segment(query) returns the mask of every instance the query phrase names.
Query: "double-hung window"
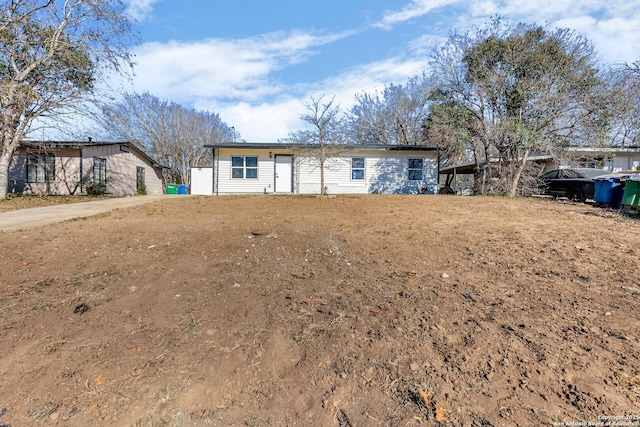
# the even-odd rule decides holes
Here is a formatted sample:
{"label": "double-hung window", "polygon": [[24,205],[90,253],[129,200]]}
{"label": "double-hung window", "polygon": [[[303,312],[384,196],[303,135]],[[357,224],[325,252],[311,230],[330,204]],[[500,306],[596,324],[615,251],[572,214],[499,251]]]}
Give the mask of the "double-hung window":
{"label": "double-hung window", "polygon": [[28,155],[27,160],[26,171],[27,177],[26,181],[29,183],[38,183],[53,182],[55,179],[55,156],[52,154],[34,153]]}
{"label": "double-hung window", "polygon": [[352,157],[351,160],[351,180],[365,180],[365,161],[363,157]]}
{"label": "double-hung window", "polygon": [[136,191],[140,191],[145,189],[145,168],[143,167],[137,166],[136,169]]}
{"label": "double-hung window", "polygon": [[233,179],[258,179],[258,156],[231,156],[231,170]]}
{"label": "double-hung window", "polygon": [[423,178],[423,159],[408,158],[408,179],[414,181],[421,181]]}
{"label": "double-hung window", "polygon": [[106,158],[94,157],[93,170],[93,177],[94,185],[100,184],[105,186],[106,182]]}

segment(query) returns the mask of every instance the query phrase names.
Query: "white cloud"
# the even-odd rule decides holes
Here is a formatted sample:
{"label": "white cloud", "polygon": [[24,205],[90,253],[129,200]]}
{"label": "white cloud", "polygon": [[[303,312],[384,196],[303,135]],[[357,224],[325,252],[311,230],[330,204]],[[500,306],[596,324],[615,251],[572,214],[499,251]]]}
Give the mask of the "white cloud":
{"label": "white cloud", "polygon": [[472,3],[467,12],[458,14],[466,21],[459,23],[459,28],[468,28],[481,22],[485,22],[489,17],[497,15],[503,16],[511,23],[523,22],[536,23],[553,27],[574,29],[594,42],[597,51],[606,62],[631,61],[638,59],[640,48],[640,34],[637,30],[640,26],[640,0],[555,0],[532,1],[528,0],[482,0]]}
{"label": "white cloud", "polygon": [[252,142],[273,142],[287,137],[290,132],[306,128],[308,125],[298,117],[304,112],[303,103],[313,97],[317,98],[324,95],[329,99],[335,97],[335,101],[343,111],[347,111],[355,104],[355,94],[364,92],[371,93],[381,90],[390,83],[403,83],[410,77],[420,73],[425,63],[417,57],[409,58],[397,57],[356,67],[324,80],[304,85],[297,85],[284,94],[271,100],[255,104],[245,102],[235,103],[226,103],[204,102],[200,103],[195,107],[216,111],[231,126],[235,127],[241,134],[242,139]]}
{"label": "white cloud", "polygon": [[143,21],[148,18],[151,14],[153,10],[153,5],[160,0],[126,0],[126,3],[128,3],[127,11],[126,12],[128,16],[137,21]]}
{"label": "white cloud", "polygon": [[305,60],[313,54],[313,47],[328,44],[348,35],[350,33],[330,34],[312,34],[299,31],[270,33],[243,39],[212,39],[191,43],[182,43],[174,41],[166,43],[148,43],[137,49],[134,83],[138,91],[149,91],[159,96],[166,97],[179,102],[206,97],[223,99],[238,98],[248,102],[255,102],[269,95],[275,95],[284,89],[270,75],[276,71]]}
{"label": "white cloud", "polygon": [[406,5],[400,12],[388,11],[386,12],[382,20],[375,24],[374,27],[382,28],[388,30],[401,23],[412,19],[421,17],[434,10],[462,2],[462,0],[412,0],[410,4]]}
{"label": "white cloud", "polygon": [[603,60],[609,64],[614,64],[624,62],[630,63],[640,59],[640,34],[637,29],[640,28],[640,15],[636,13],[636,16],[622,16],[615,18],[598,20],[590,16],[581,16],[570,18],[566,18],[553,22],[554,26],[574,29],[589,39],[594,42],[596,49]]}
{"label": "white cloud", "polygon": [[243,39],[211,39],[188,43],[173,41],[166,43],[146,43],[136,50],[135,76],[132,83],[137,93],[147,91],[156,96],[200,109],[215,111],[230,126],[234,126],[245,140],[271,142],[286,137],[291,130],[299,129],[303,124],[299,119],[303,101],[316,86],[286,86],[274,77],[274,73],[285,68],[307,60],[315,53],[313,48],[332,43],[355,33],[351,31],[333,34],[325,33],[312,33],[295,30],[269,33]]}
{"label": "white cloud", "polygon": [[229,126],[234,126],[240,134],[241,139],[251,142],[275,142],[288,136],[289,132],[302,128],[304,124],[299,118],[303,108],[301,99],[290,97],[284,97],[279,99],[257,104],[242,102],[233,104],[205,107],[204,105],[200,107],[216,111]]}

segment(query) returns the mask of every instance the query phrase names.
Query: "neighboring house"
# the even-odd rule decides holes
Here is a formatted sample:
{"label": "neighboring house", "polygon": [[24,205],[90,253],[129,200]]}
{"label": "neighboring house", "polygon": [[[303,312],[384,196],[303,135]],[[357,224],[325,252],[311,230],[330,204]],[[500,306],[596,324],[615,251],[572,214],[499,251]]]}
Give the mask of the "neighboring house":
{"label": "neighboring house", "polygon": [[46,142],[25,141],[18,147],[9,170],[9,193],[15,193],[45,195],[71,195],[84,194],[90,184],[106,184],[106,194],[122,196],[132,195],[144,191],[148,194],[161,194],[163,190],[162,177],[162,167],[131,143],[124,142]]}
{"label": "neighboring house", "polygon": [[[191,194],[277,193],[290,194],[321,194],[319,147],[288,144],[233,143],[205,146],[213,150],[213,167],[192,168]],[[436,147],[420,146],[341,145],[330,148],[333,154],[325,161],[324,168],[326,192],[330,194],[363,194],[372,193],[403,194],[436,193],[438,185],[438,152]]]}
{"label": "neighboring house", "polygon": [[[570,147],[563,158],[557,158],[548,154],[538,154],[530,156],[527,161],[539,163],[541,174],[564,167],[594,168],[603,169],[603,173],[614,173],[640,170],[640,147]],[[472,180],[460,178],[459,175],[473,175],[477,168],[474,162],[469,162],[440,168],[441,186],[448,191],[452,191],[458,194],[471,194],[470,185]],[[490,163],[498,162],[498,159],[491,159]],[[487,163],[483,161],[480,165],[481,169]]]}
{"label": "neighboring house", "polygon": [[545,172],[559,167],[566,166],[600,168],[609,172],[614,173],[626,171],[635,171],[640,170],[640,147],[610,147],[606,148],[588,147],[571,147],[568,151],[571,157],[559,160],[552,159],[550,158],[546,165]]}

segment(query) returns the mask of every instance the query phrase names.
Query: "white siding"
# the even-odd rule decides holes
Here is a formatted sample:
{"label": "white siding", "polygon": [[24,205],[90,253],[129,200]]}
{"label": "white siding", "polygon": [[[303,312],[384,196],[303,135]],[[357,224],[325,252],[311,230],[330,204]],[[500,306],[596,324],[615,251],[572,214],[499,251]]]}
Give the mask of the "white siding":
{"label": "white siding", "polygon": [[619,172],[629,171],[640,170],[640,154],[629,152],[627,153],[617,153],[612,161],[608,159],[605,163],[606,168],[614,173]]}
{"label": "white siding", "polygon": [[[437,189],[437,154],[433,152],[416,151],[416,152],[363,151],[340,155],[340,157],[328,159],[325,163],[325,185],[329,194],[364,194],[371,193],[394,194],[419,194],[424,188],[427,193],[435,193]],[[314,158],[300,158],[296,161],[297,171],[297,192],[301,194],[320,194],[320,172],[319,161]],[[408,180],[408,160],[410,159],[423,159],[423,179],[419,181]],[[351,161],[353,157],[365,158],[365,180],[353,180],[351,174]]]}
{"label": "white siding", "polygon": [[[349,152],[327,159],[325,163],[325,185],[330,194],[400,193],[408,194],[417,194],[423,190],[429,193],[437,193],[437,151],[381,151],[371,150]],[[272,193],[274,189],[275,154],[292,154],[292,151],[261,149],[235,149],[223,148],[216,153],[214,173],[215,194],[251,193]],[[294,174],[294,194],[317,194],[321,192],[319,162],[317,158],[294,154],[293,166]],[[231,171],[231,156],[258,156],[258,179],[242,178],[232,178]],[[423,159],[423,179],[419,181],[408,180],[408,160],[410,159]],[[351,163],[353,157],[365,158],[365,180],[352,180]]]}
{"label": "white siding", "polygon": [[[271,159],[269,156],[269,150],[243,150],[239,152],[222,151],[215,160],[216,170],[214,174],[214,178],[217,194],[248,193],[272,193],[274,189],[274,163],[273,152]],[[258,175],[257,179],[251,178],[232,178],[231,156],[258,156]]]}

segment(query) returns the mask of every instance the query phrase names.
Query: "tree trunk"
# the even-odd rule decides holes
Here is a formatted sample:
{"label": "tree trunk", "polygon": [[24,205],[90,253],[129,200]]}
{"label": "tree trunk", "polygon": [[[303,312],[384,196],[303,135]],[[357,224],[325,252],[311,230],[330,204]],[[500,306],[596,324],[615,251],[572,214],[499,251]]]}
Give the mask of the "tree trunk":
{"label": "tree trunk", "polygon": [[509,197],[515,197],[516,195],[520,178],[528,160],[529,150],[526,150],[520,162],[512,179],[511,186],[509,192]]}
{"label": "tree trunk", "polygon": [[0,200],[4,200],[7,196],[8,184],[8,180],[9,166],[14,153],[10,150],[2,150],[2,154],[0,156]]}
{"label": "tree trunk", "polygon": [[320,182],[321,190],[320,194],[325,196],[326,192],[324,181],[324,165],[325,161],[324,156],[320,159]]}

